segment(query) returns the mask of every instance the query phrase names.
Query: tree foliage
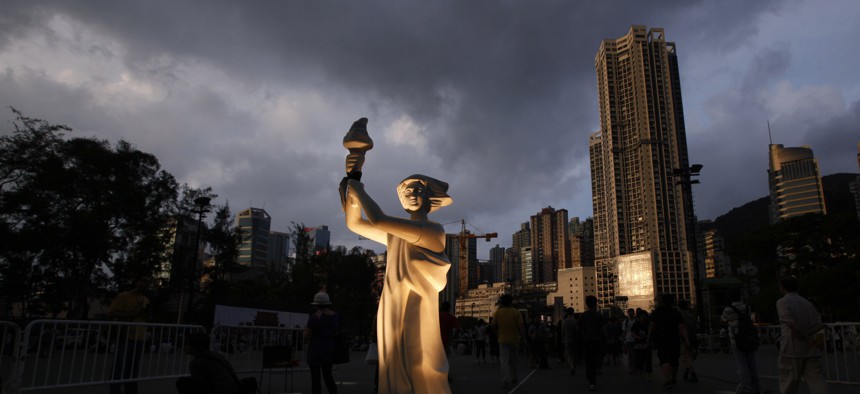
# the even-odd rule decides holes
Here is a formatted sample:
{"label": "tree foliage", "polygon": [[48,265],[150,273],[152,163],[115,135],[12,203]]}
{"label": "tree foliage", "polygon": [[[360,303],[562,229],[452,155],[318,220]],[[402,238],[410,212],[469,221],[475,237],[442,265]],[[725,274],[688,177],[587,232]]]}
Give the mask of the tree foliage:
{"label": "tree foliage", "polygon": [[63,138],[70,128],[27,117],[13,109],[16,118],[12,134],[0,137],[0,233],[4,240],[0,255],[1,280],[8,299],[23,304],[33,312],[67,309],[72,317],[86,317],[90,298],[99,294],[98,289],[111,285],[110,272],[115,286],[129,275],[151,272],[158,262],[165,241],[160,232],[175,205],[178,185],[172,175],[163,170],[153,155],[139,151],[123,140],[112,146],[105,141],[88,138]]}

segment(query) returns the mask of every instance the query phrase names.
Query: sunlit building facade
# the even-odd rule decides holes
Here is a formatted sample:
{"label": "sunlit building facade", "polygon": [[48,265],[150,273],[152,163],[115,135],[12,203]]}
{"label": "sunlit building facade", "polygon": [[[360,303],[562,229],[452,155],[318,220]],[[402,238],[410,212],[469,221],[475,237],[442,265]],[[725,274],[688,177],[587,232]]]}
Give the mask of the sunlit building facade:
{"label": "sunlit building facade", "polygon": [[601,129],[590,136],[589,145],[593,192],[595,265],[598,283],[598,296],[602,309],[616,304],[616,297],[631,297],[618,291],[619,283],[629,283],[617,266],[623,256],[637,254],[636,264],[648,269],[649,273],[636,280],[652,282],[636,284],[637,292],[649,290],[653,294],[635,296],[654,298],[663,293],[671,293],[695,303],[694,257],[695,241],[691,187],[679,72],[675,44],[666,41],[663,29],[632,26],[627,34],[617,39],[602,41],[595,60]]}

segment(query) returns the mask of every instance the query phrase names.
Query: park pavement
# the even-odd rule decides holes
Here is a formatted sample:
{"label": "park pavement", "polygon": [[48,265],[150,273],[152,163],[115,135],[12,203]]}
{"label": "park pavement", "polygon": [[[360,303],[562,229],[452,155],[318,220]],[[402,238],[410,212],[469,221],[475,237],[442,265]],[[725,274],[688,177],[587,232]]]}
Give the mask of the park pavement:
{"label": "park pavement", "polygon": [[[557,358],[550,358],[550,369],[531,369],[526,355],[521,355],[519,372],[520,382],[516,387],[503,388],[498,364],[479,364],[473,355],[451,355],[452,393],[481,394],[502,393],[521,394],[588,393],[584,367],[580,366],[575,375],[571,375],[569,369],[559,363]],[[695,365],[699,378],[698,383],[689,383],[679,379],[677,387],[668,391],[662,388],[663,381],[656,364],[649,381],[643,376],[629,375],[625,364],[603,366],[603,373],[598,376],[597,393],[701,393],[730,394],[735,392],[736,374],[732,355],[721,353],[699,354]],[[374,394],[374,366],[364,363],[364,352],[353,352],[350,363],[336,366],[335,378],[339,382],[338,393],[344,393]],[[260,393],[310,393],[310,373],[306,370],[298,370],[290,376],[281,372],[241,376],[256,376],[260,384]],[[138,389],[141,394],[164,394],[175,393],[174,379],[141,382]],[[60,394],[109,393],[106,384],[71,388],[35,391],[35,393]],[[761,375],[772,376],[774,370],[768,366],[775,364],[775,354],[759,354]],[[858,386],[830,384],[830,394],[858,393]],[[776,379],[762,376],[761,383],[765,392],[778,393]],[[802,385],[799,393],[808,393],[806,387]]]}

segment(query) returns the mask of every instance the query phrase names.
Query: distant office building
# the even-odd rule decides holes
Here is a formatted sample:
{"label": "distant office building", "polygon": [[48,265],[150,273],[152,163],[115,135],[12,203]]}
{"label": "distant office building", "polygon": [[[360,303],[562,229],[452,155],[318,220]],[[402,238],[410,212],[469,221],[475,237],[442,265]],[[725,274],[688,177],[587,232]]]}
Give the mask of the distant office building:
{"label": "distant office building", "polygon": [[467,289],[477,287],[479,276],[479,268],[477,262],[477,242],[476,238],[465,238],[466,254],[465,259],[467,263],[463,266],[461,257],[460,234],[446,234],[446,245],[445,252],[451,262],[451,267],[447,274],[448,281],[447,287],[454,289],[453,297],[459,297],[463,295]]}
{"label": "distant office building", "polygon": [[290,234],[276,231],[270,231],[268,246],[267,257],[269,269],[274,271],[286,273],[289,271],[289,260],[291,240]]}
{"label": "distant office building", "polygon": [[572,267],[579,267],[583,266],[590,267],[594,267],[594,244],[593,219],[589,218],[581,222],[577,216],[570,220],[570,258]]}
{"label": "distant office building", "polygon": [[530,216],[531,230],[531,241],[533,265],[532,272],[534,283],[555,282],[557,278],[557,270],[561,268],[569,268],[571,263],[570,254],[570,246],[568,222],[568,213],[566,209],[556,210],[550,206],[542,209],[537,215]]}
{"label": "distant office building", "polygon": [[330,240],[331,236],[327,225],[321,225],[310,229],[308,233],[312,240],[314,247],[315,251],[321,250],[325,250],[330,248]]}
{"label": "distant office building", "polygon": [[[508,257],[506,264],[506,275],[505,280],[514,283],[520,283],[524,280],[523,275],[524,270],[523,265],[522,248],[531,246],[531,229],[529,221],[521,224],[521,229],[516,232],[512,235],[512,246],[509,250]],[[529,271],[532,271],[530,266]]]}
{"label": "distant office building", "polygon": [[520,257],[522,273],[521,276],[521,282],[524,284],[534,284],[538,282],[536,282],[533,270],[534,269],[533,258],[533,251],[531,245],[520,248],[519,258]]}
{"label": "distant office building", "polygon": [[271,217],[265,210],[251,207],[238,213],[236,218],[238,227],[240,228],[242,237],[238,258],[238,264],[254,268],[266,269],[268,266],[267,262],[268,256],[269,238],[271,222]]}
{"label": "distant office building", "polygon": [[502,265],[502,277],[503,281],[511,283],[521,283],[522,279],[522,269],[520,255],[514,248],[507,248],[504,257]]}
{"label": "distant office building", "polygon": [[487,283],[503,282],[507,279],[503,275],[502,270],[507,248],[497,245],[489,250],[489,261],[490,271],[488,277],[483,281]]}
{"label": "distant office building", "polygon": [[[194,244],[198,227],[198,221],[190,218],[177,217],[170,220],[163,229],[167,234],[168,241],[158,268],[153,276],[154,282],[160,287],[184,288],[188,282],[192,261],[196,265],[196,272],[200,272],[201,260],[206,243],[201,238],[196,255],[194,251]],[[201,223],[201,230],[205,229],[206,223]]]}
{"label": "distant office building", "polygon": [[[678,64],[675,43],[665,41],[664,29],[633,25],[625,36],[616,39],[604,40],[600,45],[595,61],[601,129],[590,136],[589,145],[592,179],[595,260],[598,282],[598,298],[603,309],[616,303],[616,297],[629,297],[615,290],[622,283],[630,284],[616,265],[630,266],[624,256],[634,254],[638,267],[648,270],[647,275],[637,275],[637,280],[650,281],[635,289],[637,296],[654,298],[657,294],[671,293],[695,303],[694,262],[695,237],[690,176],[697,174],[698,166],[691,166],[688,157]],[[640,294],[647,289],[653,294]]]}
{"label": "distant office building", "polygon": [[558,276],[557,291],[549,294],[547,297],[547,304],[551,305],[556,297],[561,297],[565,307],[573,307],[577,312],[581,312],[586,309],[585,302],[585,297],[591,295],[597,296],[597,282],[594,267],[572,267],[574,268],[558,269]]}
{"label": "distant office building", "polygon": [[460,317],[468,316],[488,322],[498,307],[498,300],[504,294],[510,292],[511,287],[508,283],[500,282],[499,283],[479,284],[476,289],[471,289],[467,290],[463,297],[457,299],[456,306],[453,308],[455,316]]}
{"label": "distant office building", "polygon": [[732,275],[731,266],[731,260],[725,252],[723,237],[719,233],[717,229],[710,229],[703,232],[703,254],[705,278],[717,278],[728,277]]}
{"label": "distant office building", "polygon": [[822,184],[818,163],[814,157],[812,149],[807,146],[786,148],[780,144],[770,144],[769,149],[769,167],[768,172],[770,195],[770,217],[772,224],[789,218],[809,214],[826,214],[826,209]]}

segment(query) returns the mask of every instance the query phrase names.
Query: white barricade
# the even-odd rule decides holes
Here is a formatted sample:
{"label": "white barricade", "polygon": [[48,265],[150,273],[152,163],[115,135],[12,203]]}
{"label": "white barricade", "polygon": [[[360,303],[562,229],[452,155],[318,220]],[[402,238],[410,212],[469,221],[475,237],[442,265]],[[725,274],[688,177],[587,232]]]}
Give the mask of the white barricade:
{"label": "white barricade", "polygon": [[0,382],[0,386],[4,391],[11,391],[14,386],[15,380],[15,375],[17,370],[18,350],[20,346],[21,334],[20,326],[12,322],[0,321]]}
{"label": "white barricade", "polygon": [[101,384],[121,383],[177,377],[187,375],[190,357],[182,351],[185,335],[191,332],[206,332],[202,326],[188,325],[93,321],[53,320],[36,320],[26,326],[21,342],[19,362],[17,368],[17,381],[21,391],[37,389],[56,388]]}
{"label": "white barricade", "polygon": [[[860,336],[860,323],[829,323],[825,343],[822,349],[822,367],[825,372],[828,382],[833,383],[853,385],[860,385]],[[758,327],[761,345],[757,353],[759,362],[759,376],[777,379],[779,374],[777,368],[778,354],[778,347],[781,333],[779,325]]]}

